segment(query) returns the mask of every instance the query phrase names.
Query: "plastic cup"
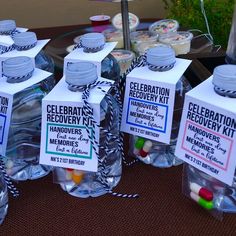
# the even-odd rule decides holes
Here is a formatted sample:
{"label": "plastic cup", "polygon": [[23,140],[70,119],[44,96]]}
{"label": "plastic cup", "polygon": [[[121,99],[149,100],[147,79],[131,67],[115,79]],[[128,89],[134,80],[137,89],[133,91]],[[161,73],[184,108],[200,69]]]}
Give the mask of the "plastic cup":
{"label": "plastic cup", "polygon": [[91,22],[93,29],[94,32],[101,32],[108,28],[108,26],[110,23],[110,16],[106,15],[94,15],[96,16],[92,16],[89,18]]}

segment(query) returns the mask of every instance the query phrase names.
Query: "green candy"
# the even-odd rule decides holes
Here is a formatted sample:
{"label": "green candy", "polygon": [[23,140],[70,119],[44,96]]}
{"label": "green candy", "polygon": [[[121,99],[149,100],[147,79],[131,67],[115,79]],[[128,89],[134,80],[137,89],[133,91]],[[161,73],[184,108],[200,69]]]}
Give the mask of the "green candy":
{"label": "green candy", "polygon": [[199,198],[198,204],[204,208],[208,210],[209,210],[213,209],[214,206],[212,201],[207,201],[202,198]]}
{"label": "green candy", "polygon": [[140,149],[144,146],[145,140],[144,138],[140,137],[138,137],[135,143],[135,148]]}

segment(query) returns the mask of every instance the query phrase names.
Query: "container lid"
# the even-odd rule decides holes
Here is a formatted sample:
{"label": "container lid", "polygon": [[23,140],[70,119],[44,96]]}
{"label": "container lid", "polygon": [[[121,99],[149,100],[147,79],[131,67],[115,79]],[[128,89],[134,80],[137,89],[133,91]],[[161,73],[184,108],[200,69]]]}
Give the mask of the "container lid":
{"label": "container lid", "polygon": [[172,19],[165,19],[158,21],[153,23],[153,24],[150,25],[149,30],[149,31],[159,34],[165,34],[165,33],[177,31],[178,27],[179,29],[179,24],[176,20]]}
{"label": "container lid", "polygon": [[31,58],[30,57],[22,56],[18,56],[20,57],[15,57],[7,59],[4,61],[3,62],[3,72],[4,76],[11,78],[12,77],[22,77],[27,75],[33,71],[34,69],[34,64]]}
{"label": "container lid", "polygon": [[105,38],[103,34],[101,33],[89,33],[82,35],[80,38],[80,40],[82,47],[89,48],[100,48],[104,46],[105,44]]}
{"label": "container lid", "polygon": [[131,31],[130,36],[131,41],[135,41],[139,42],[140,40],[140,42],[153,40],[157,41],[158,37],[158,34],[154,34],[153,32],[147,31],[134,31],[136,32],[132,32]]}
{"label": "container lid", "polygon": [[0,23],[0,33],[10,33],[16,29],[16,25],[15,20],[1,20]]}
{"label": "container lid", "polygon": [[191,32],[185,31],[179,31],[175,32],[170,32],[166,34],[161,35],[159,39],[160,42],[163,42],[171,44],[179,44],[184,43],[188,41],[191,41],[193,37],[193,34]]}
{"label": "container lid", "polygon": [[[128,14],[129,16],[129,27],[131,31],[136,29],[138,27],[139,23],[139,18],[134,14],[129,12]],[[119,13],[115,15],[112,19],[112,24],[116,29],[121,30],[122,30],[123,26],[122,25],[122,17],[121,13]]]}
{"label": "container lid", "polygon": [[147,50],[147,63],[154,66],[162,67],[169,66],[175,63],[176,61],[175,55],[175,51],[171,48],[170,47],[156,46],[158,47],[154,47]]}
{"label": "container lid", "polygon": [[225,65],[221,65],[216,67],[213,72],[213,78],[212,83],[219,88],[224,90],[235,91],[236,91],[236,65],[227,64]]}
{"label": "container lid", "polygon": [[92,21],[105,21],[110,20],[110,16],[106,15],[95,15],[88,18]]}
{"label": "container lid", "polygon": [[13,37],[14,43],[16,46],[23,47],[31,45],[35,45],[37,42],[37,37],[35,33],[33,32],[20,32],[22,33],[15,34]]}
{"label": "container lid", "polygon": [[87,62],[79,62],[75,63],[72,63],[68,64],[65,70],[65,79],[68,84],[76,86],[84,86],[91,83],[95,82],[97,78],[97,67],[93,63]]}

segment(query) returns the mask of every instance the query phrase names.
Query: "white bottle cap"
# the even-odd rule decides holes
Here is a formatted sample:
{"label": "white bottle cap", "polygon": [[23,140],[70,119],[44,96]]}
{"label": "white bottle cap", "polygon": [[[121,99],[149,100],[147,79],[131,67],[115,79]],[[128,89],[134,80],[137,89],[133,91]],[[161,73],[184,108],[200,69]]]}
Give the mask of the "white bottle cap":
{"label": "white bottle cap", "polygon": [[1,20],[0,23],[0,33],[1,33],[5,34],[3,33],[9,34],[16,29],[16,25],[15,20]]}
{"label": "white bottle cap", "polygon": [[221,89],[226,90],[236,91],[236,65],[227,64],[225,65],[221,65],[216,67],[213,72],[213,79],[212,81],[213,85],[214,85]]}
{"label": "white bottle cap", "polygon": [[82,47],[84,47],[90,49],[97,48],[101,50],[105,44],[105,38],[103,34],[101,33],[88,33],[83,35],[82,35],[80,39],[80,40]]}
{"label": "white bottle cap", "polygon": [[65,70],[65,79],[68,84],[76,86],[84,86],[91,83],[95,82],[97,78],[97,66],[90,62],[78,62],[76,63],[72,63],[68,64]]}
{"label": "white bottle cap", "polygon": [[[158,47],[154,47],[147,50],[147,61],[148,65],[152,66],[155,68],[156,66],[158,71],[158,68],[163,68],[161,69],[167,70],[172,68],[176,61],[175,55],[175,51],[171,48],[167,46],[168,47],[160,46],[156,46]],[[152,69],[151,67],[148,68]]]}
{"label": "white bottle cap", "polygon": [[[23,77],[25,78],[24,81],[25,80],[31,77],[32,74],[30,75],[29,74],[34,71],[34,64],[31,58],[30,57],[22,56],[18,56],[20,57],[15,57],[7,59],[4,61],[3,62],[3,72],[4,76],[8,77],[9,79],[14,78],[12,79],[17,78]],[[13,81],[16,82],[22,82],[23,80],[16,80],[18,81]],[[9,80],[8,82],[14,82],[10,80]],[[26,77],[24,76],[29,75],[28,77]]]}
{"label": "white bottle cap", "polygon": [[32,45],[35,45],[37,42],[37,37],[35,33],[33,32],[23,32],[16,34],[13,36],[14,44],[19,47],[24,47]]}

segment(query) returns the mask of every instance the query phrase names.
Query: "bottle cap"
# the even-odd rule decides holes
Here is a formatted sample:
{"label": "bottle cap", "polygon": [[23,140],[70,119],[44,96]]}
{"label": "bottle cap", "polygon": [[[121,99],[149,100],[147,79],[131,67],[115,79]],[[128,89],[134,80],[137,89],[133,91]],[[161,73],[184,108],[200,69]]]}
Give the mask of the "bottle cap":
{"label": "bottle cap", "polygon": [[67,65],[65,72],[65,77],[66,81],[69,85],[76,86],[84,86],[91,83],[95,82],[97,78],[97,67],[93,63],[87,62],[78,62],[76,63],[72,63]]}
{"label": "bottle cap", "polygon": [[167,46],[158,46],[156,47],[155,47],[148,49],[147,54],[147,62],[149,69],[156,71],[163,71],[170,70],[174,65],[176,61],[175,55],[175,51],[171,48]]}
{"label": "bottle cap", "polygon": [[89,33],[82,35],[80,39],[81,45],[84,49],[85,52],[96,52],[102,50],[105,44],[105,38],[103,34],[101,33]]}
{"label": "bottle cap", "polygon": [[224,95],[228,96],[232,95],[232,97],[236,97],[236,65],[233,65],[227,64],[225,65],[221,65],[216,67],[213,72],[213,78],[212,82],[215,87],[216,92],[221,93],[219,94]]}
{"label": "bottle cap", "polygon": [[16,29],[16,25],[15,20],[1,20],[0,23],[0,34],[9,34]]}
{"label": "bottle cap", "polygon": [[32,60],[30,57],[22,56],[18,56],[20,57],[15,57],[7,59],[4,61],[3,62],[3,75],[7,77],[7,82],[12,83],[16,83],[24,81],[30,78],[31,77],[34,70],[34,65]]}
{"label": "bottle cap", "polygon": [[35,33],[33,32],[20,32],[22,33],[15,34],[13,37],[14,43],[16,47],[17,50],[26,50],[31,48],[35,46],[37,42],[37,37]]}

